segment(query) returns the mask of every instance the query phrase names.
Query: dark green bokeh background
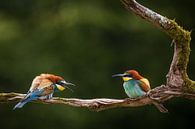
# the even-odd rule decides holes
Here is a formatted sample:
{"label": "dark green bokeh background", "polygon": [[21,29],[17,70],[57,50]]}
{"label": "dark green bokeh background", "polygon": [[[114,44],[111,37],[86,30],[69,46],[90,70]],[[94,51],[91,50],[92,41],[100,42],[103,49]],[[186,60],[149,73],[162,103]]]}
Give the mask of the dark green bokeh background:
{"label": "dark green bokeh background", "polygon": [[[0,92],[16,92],[25,93],[28,89],[33,78],[40,73],[51,73],[62,76],[67,80],[78,85],[74,89],[73,93],[68,90],[62,93],[55,94],[55,96],[67,97],[88,98],[106,97],[107,98],[123,98],[127,97],[123,91],[121,79],[111,77],[112,74],[119,73],[129,69],[135,69],[150,80],[152,88],[166,82],[165,76],[168,71],[172,56],[173,51],[171,46],[171,39],[160,30],[154,27],[150,24],[128,12],[123,8],[119,0],[98,0],[94,1],[88,0],[49,0],[45,1],[35,0],[6,0],[0,2]],[[38,128],[47,129],[59,128],[68,129],[107,129],[148,128],[152,129],[175,128],[179,129],[190,128],[193,124],[193,118],[195,114],[195,101],[186,100],[181,98],[177,98],[164,103],[169,110],[169,114],[160,114],[154,106],[148,106],[133,108],[120,108],[103,111],[98,113],[89,111],[85,109],[59,105],[46,105],[34,103],[29,103],[22,109],[11,111],[15,103],[3,104],[0,105],[0,129],[21,129],[25,128],[32,129]],[[172,19],[176,19],[179,24],[185,28],[192,31],[191,53],[188,71],[190,78],[195,79],[195,71],[192,69],[195,64],[195,45],[193,44],[195,37],[193,30],[195,27],[195,13],[193,0],[165,0],[161,1],[151,0],[146,2],[139,0],[142,4]]]}

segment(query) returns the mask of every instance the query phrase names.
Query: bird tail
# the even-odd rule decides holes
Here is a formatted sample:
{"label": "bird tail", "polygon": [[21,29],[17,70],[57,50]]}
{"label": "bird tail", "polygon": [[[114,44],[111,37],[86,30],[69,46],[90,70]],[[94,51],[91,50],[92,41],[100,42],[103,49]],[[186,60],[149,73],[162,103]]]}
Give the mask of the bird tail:
{"label": "bird tail", "polygon": [[163,105],[163,104],[157,102],[153,102],[153,103],[160,112],[164,113],[168,113],[168,111]]}
{"label": "bird tail", "polygon": [[13,110],[15,110],[17,108],[21,108],[28,102],[34,100],[31,96],[30,94],[27,94],[21,101],[14,106]]}
{"label": "bird tail", "polygon": [[17,108],[21,108],[29,101],[22,101],[24,102],[20,102],[15,105],[13,109],[14,110]]}

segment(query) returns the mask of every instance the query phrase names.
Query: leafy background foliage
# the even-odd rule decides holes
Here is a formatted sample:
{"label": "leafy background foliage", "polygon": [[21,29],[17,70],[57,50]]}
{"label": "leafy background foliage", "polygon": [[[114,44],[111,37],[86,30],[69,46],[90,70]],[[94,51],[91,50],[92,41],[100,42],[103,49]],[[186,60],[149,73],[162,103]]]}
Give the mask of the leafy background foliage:
{"label": "leafy background foliage", "polygon": [[[136,69],[151,81],[152,88],[166,82],[166,77],[172,57],[171,39],[160,30],[139,18],[126,11],[122,6],[120,1],[106,0],[91,1],[89,0],[52,0],[43,1],[37,0],[8,0],[0,2],[0,57],[1,61],[0,66],[0,92],[16,92],[25,93],[28,89],[33,78],[40,73],[51,73],[62,76],[67,80],[78,85],[74,89],[73,93],[68,90],[62,93],[55,94],[55,96],[67,97],[90,98],[97,98],[101,97],[114,98],[123,98],[127,97],[123,91],[121,79],[111,77],[112,74],[124,72],[129,69]],[[89,111],[85,109],[68,107],[60,105],[45,105],[34,103],[27,104],[23,109],[12,111],[14,104],[1,104],[0,111],[1,128],[12,129],[26,128],[30,129],[41,128],[46,129],[61,128],[84,129],[91,128],[98,129],[103,128],[107,129],[130,128],[148,128],[152,129],[175,128],[179,129],[190,128],[193,124],[192,118],[195,114],[195,102],[179,98],[166,102],[165,106],[169,109],[170,114],[160,114],[154,106],[149,106],[134,108],[121,108],[108,110],[98,113]],[[195,79],[195,74],[193,67],[195,64],[194,55],[195,45],[193,44],[195,37],[193,30],[195,26],[193,0],[184,1],[180,0],[168,0],[158,1],[152,0],[150,1],[139,1],[144,5],[170,18],[175,19],[180,25],[189,30],[192,30],[192,54],[190,58],[188,71],[191,78]]]}

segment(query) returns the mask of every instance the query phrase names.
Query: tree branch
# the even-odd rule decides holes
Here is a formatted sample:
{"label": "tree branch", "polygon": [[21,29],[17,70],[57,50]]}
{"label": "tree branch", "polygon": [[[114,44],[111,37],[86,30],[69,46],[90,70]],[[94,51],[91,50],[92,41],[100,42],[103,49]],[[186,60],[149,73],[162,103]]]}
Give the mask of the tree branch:
{"label": "tree branch", "polygon": [[[41,100],[37,100],[37,102],[48,104],[61,104],[68,105],[76,107],[83,107],[87,108],[91,110],[98,111],[119,107],[134,107],[147,105],[152,104],[157,101],[158,102],[163,102],[174,97],[184,97],[190,99],[195,99],[195,82],[189,79],[186,71],[190,53],[190,41],[191,39],[190,32],[185,30],[181,27],[173,20],[171,20],[145,7],[141,5],[134,0],[121,0],[121,1],[127,10],[132,12],[138,16],[158,27],[166,33],[172,38],[174,45],[174,52],[172,62],[169,71],[167,75],[167,80],[166,84],[155,88],[149,91],[145,96],[135,99],[109,99],[105,98],[89,99],[64,98],[54,97],[53,99],[45,101]],[[21,100],[25,94],[13,93],[0,93],[0,103],[12,102]]]}
{"label": "tree branch", "polygon": [[[34,102],[37,102],[45,104],[60,104],[67,105],[75,107],[83,107],[87,108],[91,110],[97,111],[101,111],[107,109],[119,107],[133,107],[142,106],[153,102],[148,98],[149,97],[144,96],[138,99],[110,99],[106,98],[90,99],[85,99],[69,98],[65,98],[53,97],[53,99],[49,100],[38,100]],[[15,102],[20,101],[25,95],[26,94],[14,93],[0,93],[0,103]]]}
{"label": "tree branch", "polygon": [[122,0],[123,5],[125,6],[127,10],[131,11],[140,17],[156,26],[160,28],[172,38],[174,45],[174,54],[170,69],[167,75],[167,82],[166,86],[170,87],[171,88],[176,88],[176,90],[184,90],[188,92],[194,92],[195,90],[195,83],[189,79],[186,71],[190,53],[190,42],[191,38],[190,34],[191,34],[189,31],[185,30],[181,27],[173,20],[171,20],[141,5],[134,0]]}
{"label": "tree branch", "polygon": [[[122,99],[111,99],[105,98],[89,99],[85,99],[69,98],[65,98],[53,97],[53,99],[49,100],[37,100],[33,102],[36,102],[46,104],[60,104],[67,105],[75,107],[80,107],[87,108],[90,110],[96,111],[100,111],[112,108],[123,107],[135,107],[142,106],[150,104],[151,104],[155,101],[152,99],[150,99],[147,95],[136,99],[128,99],[130,98]],[[25,95],[26,94],[14,93],[0,93],[0,103],[15,102],[17,102],[21,100]]]}

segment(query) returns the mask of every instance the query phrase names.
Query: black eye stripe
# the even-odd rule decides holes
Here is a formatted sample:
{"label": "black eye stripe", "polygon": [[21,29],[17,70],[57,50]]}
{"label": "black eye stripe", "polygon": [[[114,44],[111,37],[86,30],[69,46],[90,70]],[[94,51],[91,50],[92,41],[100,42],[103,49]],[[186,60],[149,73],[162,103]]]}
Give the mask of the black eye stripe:
{"label": "black eye stripe", "polygon": [[57,84],[61,85],[65,84],[60,81],[58,81]]}
{"label": "black eye stripe", "polygon": [[133,77],[130,75],[124,75],[124,77]]}

